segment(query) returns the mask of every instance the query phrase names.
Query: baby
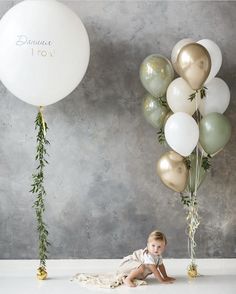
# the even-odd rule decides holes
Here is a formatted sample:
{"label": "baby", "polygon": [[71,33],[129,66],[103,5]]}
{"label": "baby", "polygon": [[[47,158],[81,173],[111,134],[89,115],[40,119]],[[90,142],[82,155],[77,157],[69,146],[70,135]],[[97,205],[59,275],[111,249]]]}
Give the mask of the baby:
{"label": "baby", "polygon": [[124,258],[116,274],[122,273],[123,277],[123,283],[130,287],[135,287],[136,285],[134,282],[135,279],[144,280],[148,275],[153,274],[158,281],[162,283],[173,283],[175,279],[167,275],[162,259],[162,254],[166,248],[167,242],[166,238],[164,234],[158,231],[153,231],[148,237],[147,243],[147,247],[144,249],[140,249],[133,252],[133,254],[125,257]]}

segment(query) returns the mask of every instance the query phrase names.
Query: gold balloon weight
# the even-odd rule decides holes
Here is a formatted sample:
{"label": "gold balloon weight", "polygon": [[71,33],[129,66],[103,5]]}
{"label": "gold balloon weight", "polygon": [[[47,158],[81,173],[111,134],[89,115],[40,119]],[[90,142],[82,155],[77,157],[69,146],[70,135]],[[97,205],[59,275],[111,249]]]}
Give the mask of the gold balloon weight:
{"label": "gold balloon weight", "polygon": [[187,272],[189,277],[191,278],[195,278],[201,275],[198,274],[197,268],[197,265],[195,263],[191,263],[188,268],[188,272]]}
{"label": "gold balloon weight", "polygon": [[177,192],[181,192],[185,190],[186,187],[188,182],[189,172],[183,157],[174,151],[171,150],[162,155],[162,157],[158,160],[157,165],[157,173],[160,177],[162,182],[168,187],[173,190]]}
{"label": "gold balloon weight", "polygon": [[37,278],[40,280],[46,280],[47,278],[47,273],[46,268],[42,267],[39,267],[37,271]]}

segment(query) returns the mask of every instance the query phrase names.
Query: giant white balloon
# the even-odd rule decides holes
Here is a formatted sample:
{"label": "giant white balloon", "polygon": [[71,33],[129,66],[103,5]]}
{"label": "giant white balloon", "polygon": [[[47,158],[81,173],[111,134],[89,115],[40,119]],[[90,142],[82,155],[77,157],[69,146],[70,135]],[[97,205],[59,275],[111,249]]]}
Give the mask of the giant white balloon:
{"label": "giant white balloon", "polygon": [[203,39],[197,42],[198,43],[205,47],[209,53],[211,60],[211,69],[208,77],[204,84],[206,84],[212,80],[212,78],[214,78],[218,72],[222,64],[222,55],[221,51],[219,47],[216,43],[211,40],[207,39]]}
{"label": "giant white balloon", "polygon": [[186,113],[182,112],[177,112],[170,116],[165,125],[165,137],[167,142],[172,149],[178,153],[183,156],[189,156],[197,145],[199,137],[199,129],[197,124],[195,120],[191,116]]}
{"label": "giant white balloon", "polygon": [[70,9],[65,5],[54,0],[47,1],[35,0],[26,0],[16,5],[7,12],[0,21],[0,77],[2,82],[10,92],[25,102],[38,106],[43,106],[51,104],[65,97],[75,89],[82,79],[88,66],[90,50],[88,36],[85,28],[79,17]]}
{"label": "giant white balloon", "polygon": [[168,87],[166,95],[167,101],[170,108],[173,112],[183,112],[187,113],[192,116],[197,109],[198,108],[199,98],[200,100],[199,95],[196,95],[195,100],[194,98],[191,102],[190,98],[190,95],[194,93],[194,91],[183,78],[178,78],[171,82],[171,83]]}
{"label": "giant white balloon", "polygon": [[230,101],[230,91],[228,86],[222,79],[218,78],[214,78],[205,86],[207,87],[206,92],[206,96],[202,99],[200,99],[199,104],[199,109],[202,115],[204,116],[212,112],[224,113],[228,106]]}

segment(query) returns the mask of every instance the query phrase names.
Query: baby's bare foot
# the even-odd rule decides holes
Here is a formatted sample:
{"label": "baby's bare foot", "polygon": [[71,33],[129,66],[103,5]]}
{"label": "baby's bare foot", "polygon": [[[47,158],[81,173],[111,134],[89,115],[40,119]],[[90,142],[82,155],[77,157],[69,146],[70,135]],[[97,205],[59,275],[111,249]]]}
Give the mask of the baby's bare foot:
{"label": "baby's bare foot", "polygon": [[130,287],[136,287],[136,285],[127,277],[125,278],[124,276],[123,279],[122,278],[124,284]]}

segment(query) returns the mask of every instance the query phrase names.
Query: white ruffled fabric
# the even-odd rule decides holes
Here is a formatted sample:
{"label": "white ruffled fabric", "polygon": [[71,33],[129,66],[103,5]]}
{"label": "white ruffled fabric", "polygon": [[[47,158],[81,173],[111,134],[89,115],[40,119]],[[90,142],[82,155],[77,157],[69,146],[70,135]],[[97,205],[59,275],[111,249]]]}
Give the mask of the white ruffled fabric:
{"label": "white ruffled fabric", "polygon": [[[147,253],[147,248],[141,249],[134,251],[131,255],[124,257],[116,273],[114,274],[104,273],[100,274],[81,273],[77,273],[71,280],[79,283],[84,286],[96,286],[102,288],[109,288],[113,289],[123,284],[123,278],[127,276],[132,270],[137,269],[141,265],[146,263],[145,260],[146,260],[145,256]],[[147,285],[147,282],[145,280],[141,280],[135,279],[133,282],[138,286],[143,285]],[[145,277],[153,273],[146,267],[144,274]],[[162,263],[162,257],[160,256],[158,261],[154,261],[157,266]]]}

